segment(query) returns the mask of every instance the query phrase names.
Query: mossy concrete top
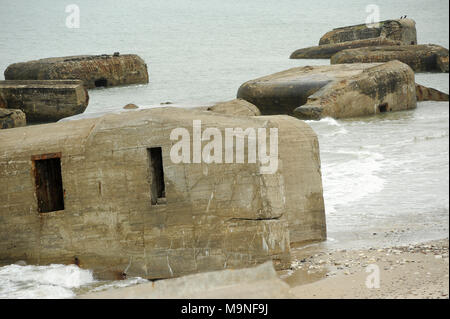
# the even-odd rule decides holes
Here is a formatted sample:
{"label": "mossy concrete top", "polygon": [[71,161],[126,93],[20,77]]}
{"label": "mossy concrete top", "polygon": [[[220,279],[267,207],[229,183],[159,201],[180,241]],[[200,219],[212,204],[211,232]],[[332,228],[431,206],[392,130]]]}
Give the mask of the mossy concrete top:
{"label": "mossy concrete top", "polygon": [[399,45],[403,43],[401,42],[379,37],[376,38],[364,39],[358,40],[348,41],[337,43],[324,44],[322,45],[299,49],[293,52],[290,56],[291,59],[327,59],[331,57],[338,52],[343,50],[363,47],[374,46],[395,45]]}
{"label": "mossy concrete top", "polygon": [[131,54],[117,55],[105,55],[86,55],[62,57],[48,58],[11,64],[5,71],[4,74],[6,80],[51,80],[78,79],[83,81],[86,88],[105,87],[135,84],[143,84],[148,83],[148,73],[147,66],[143,59],[136,55]]}
{"label": "mossy concrete top", "polygon": [[350,63],[376,63],[397,60],[409,65],[415,72],[445,72],[445,69],[440,67],[438,58],[443,57],[448,59],[449,54],[449,50],[439,45],[426,44],[428,45],[406,45],[378,46],[366,47],[342,50],[331,57],[331,64]]}
{"label": "mossy concrete top", "polygon": [[416,32],[415,21],[411,19],[398,19],[394,20],[387,20],[372,24],[361,24],[350,26],[336,28],[322,36],[318,44],[320,45],[336,43],[380,37],[402,42],[404,44],[417,44],[417,36]]}

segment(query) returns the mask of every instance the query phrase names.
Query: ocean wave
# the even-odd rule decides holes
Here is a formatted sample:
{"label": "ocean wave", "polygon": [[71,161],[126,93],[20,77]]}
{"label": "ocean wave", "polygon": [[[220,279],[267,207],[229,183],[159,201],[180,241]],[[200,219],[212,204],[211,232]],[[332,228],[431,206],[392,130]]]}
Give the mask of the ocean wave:
{"label": "ocean wave", "polygon": [[337,120],[333,118],[329,117],[326,117],[319,120],[306,120],[305,122],[309,124],[326,124],[334,126],[341,126]]}
{"label": "ocean wave", "polygon": [[327,213],[335,213],[339,206],[344,206],[361,199],[368,195],[382,191],[386,180],[376,174],[382,170],[384,157],[382,154],[368,151],[349,151],[341,150],[333,153],[352,155],[352,159],[342,162],[322,165],[322,170],[324,194],[325,204]]}
{"label": "ocean wave", "polygon": [[319,134],[320,137],[324,137],[326,138],[333,137],[339,135],[343,135],[348,133],[347,129],[342,126],[344,125],[341,124],[336,120],[332,118],[328,117],[324,118],[319,120],[320,121],[316,121],[308,120],[304,122],[308,123],[313,129],[315,128],[319,130],[317,131],[322,131],[321,126],[325,125],[327,129],[327,130],[331,130],[331,132],[323,133],[324,134]]}
{"label": "ocean wave", "polygon": [[[375,145],[372,147],[389,146],[407,146],[407,145],[416,143],[439,139],[444,139],[449,137],[449,132],[447,131],[440,131],[442,132],[437,132],[433,134],[423,135],[425,136],[414,136],[403,139],[389,141],[389,143]],[[371,146],[367,145],[366,144],[365,148],[369,148]]]}
{"label": "ocean wave", "polygon": [[33,265],[22,266],[13,264],[8,266],[0,267],[0,298],[28,299],[41,298],[71,298],[75,296],[73,289],[86,285],[91,284],[95,282],[92,271],[88,270],[82,269],[75,265],[66,265],[54,264],[46,266],[31,266]]}
{"label": "ocean wave", "polygon": [[333,137],[339,135],[343,135],[348,134],[348,132],[345,128],[341,127],[340,128],[340,129],[333,132],[322,135],[325,137]]}

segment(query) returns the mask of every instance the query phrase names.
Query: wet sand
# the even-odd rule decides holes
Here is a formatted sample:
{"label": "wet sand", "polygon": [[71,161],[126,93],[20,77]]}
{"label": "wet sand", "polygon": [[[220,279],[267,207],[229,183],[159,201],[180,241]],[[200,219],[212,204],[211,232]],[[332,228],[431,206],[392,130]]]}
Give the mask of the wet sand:
{"label": "wet sand", "polygon": [[[296,298],[386,298],[390,299],[401,298],[449,298],[449,238],[441,240],[407,246],[377,249],[373,248],[361,250],[345,250],[325,251],[312,247],[308,249],[298,249],[290,270],[279,272],[280,277],[291,286],[290,293]],[[379,269],[379,288],[367,288],[366,283],[367,277],[372,275],[375,267]],[[370,281],[373,286],[376,281]]]}

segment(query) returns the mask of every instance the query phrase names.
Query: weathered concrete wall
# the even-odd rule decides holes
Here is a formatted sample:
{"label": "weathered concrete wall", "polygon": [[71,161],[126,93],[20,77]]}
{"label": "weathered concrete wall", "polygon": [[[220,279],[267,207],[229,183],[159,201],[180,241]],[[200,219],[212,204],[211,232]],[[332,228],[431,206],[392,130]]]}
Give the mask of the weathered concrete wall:
{"label": "weathered concrete wall", "polygon": [[449,101],[449,96],[448,94],[435,89],[416,84],[416,93],[417,101]]}
{"label": "weathered concrete wall", "polygon": [[[277,194],[275,190],[272,196],[284,196],[285,206],[285,213],[289,223],[290,239],[291,244],[299,244],[311,241],[321,241],[326,240],[326,222],[321,173],[319,143],[315,134],[307,124],[290,116],[284,115],[282,116],[269,117],[271,123],[278,127],[279,142],[278,143],[279,153],[283,155],[281,161],[283,176],[284,190],[281,194]],[[261,117],[262,120],[267,117]]]}
{"label": "weathered concrete wall", "polygon": [[417,44],[417,38],[415,25],[415,21],[411,19],[400,19],[396,20],[388,20],[379,22],[378,25],[373,25],[369,27],[365,24],[336,28],[322,36],[319,42],[320,45],[336,43],[381,37],[401,42],[406,45]]}
{"label": "weathered concrete wall", "polygon": [[13,109],[20,109],[25,113],[29,122],[53,122],[65,117],[76,115],[84,112],[88,104],[89,98],[88,94],[81,81],[77,80],[71,80],[61,81],[58,80],[54,81],[0,81],[0,92],[5,100],[8,108]]}
{"label": "weathered concrete wall", "polygon": [[369,47],[344,50],[337,53],[331,57],[331,64],[352,63],[367,63],[386,62],[394,60],[398,60],[409,65],[414,71],[421,72],[427,71],[442,72],[440,67],[438,65],[437,58],[441,56],[448,57],[449,53],[448,49],[437,45],[405,45],[403,46],[389,46]]}
{"label": "weathered concrete wall", "polygon": [[21,111],[19,110],[15,110],[0,108],[0,129],[5,129],[24,126],[26,125],[26,118],[25,114]]}
{"label": "weathered concrete wall", "polygon": [[309,97],[307,103],[295,109],[294,114],[298,117],[304,119],[319,119],[325,117],[341,118],[372,115],[387,112],[411,109],[416,107],[416,94],[413,70],[405,64],[398,61],[392,61],[387,63],[370,67],[363,70],[360,74],[338,81],[334,81],[325,86]]}
{"label": "weathered concrete wall", "polygon": [[399,45],[403,42],[388,39],[380,37],[377,38],[373,38],[358,40],[327,44],[316,46],[300,49],[295,51],[291,54],[290,59],[327,59],[334,55],[334,54],[343,50],[363,47],[374,46],[382,46],[389,45],[387,46]]}
{"label": "weathered concrete wall", "polygon": [[141,84],[148,83],[148,75],[147,66],[144,61],[139,56],[129,54],[116,56],[106,55],[91,55],[50,58],[12,64],[5,70],[4,75],[6,80],[56,80],[77,79],[82,80],[87,88],[118,86],[118,85]]}
{"label": "weathered concrete wall", "polygon": [[[124,273],[147,278],[164,278],[220,269],[245,267],[272,259],[278,268],[289,266],[290,244],[289,222],[295,216],[288,216],[296,209],[298,229],[293,230],[292,238],[303,240],[319,240],[325,238],[325,226],[318,144],[316,135],[308,125],[291,117],[234,117],[211,112],[187,110],[176,108],[156,108],[109,115],[99,118],[40,125],[3,131],[0,135],[0,246],[0,263],[9,263],[22,259],[34,264],[69,263],[77,262],[83,267],[92,268],[99,277],[106,278]],[[208,164],[174,164],[169,155],[173,142],[168,137],[174,128],[186,128],[192,136],[192,120],[201,120],[203,128],[216,127],[224,134],[224,128],[277,127],[280,131],[279,170],[274,174],[259,174],[260,163]],[[61,152],[61,163],[64,194],[64,210],[38,214],[31,156]],[[148,147],[162,146],[162,152],[167,204],[151,205],[150,183],[153,177],[149,168]]]}

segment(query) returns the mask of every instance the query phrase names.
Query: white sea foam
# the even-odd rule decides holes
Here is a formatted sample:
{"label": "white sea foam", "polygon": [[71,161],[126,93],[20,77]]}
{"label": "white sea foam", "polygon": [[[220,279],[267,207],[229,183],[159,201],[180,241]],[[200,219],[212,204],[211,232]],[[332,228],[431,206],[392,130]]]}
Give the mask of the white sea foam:
{"label": "white sea foam", "polygon": [[341,126],[336,119],[329,117],[327,117],[322,119],[318,122],[326,123],[330,125],[337,126]]}
{"label": "white sea foam", "polygon": [[[326,148],[321,150],[322,156],[322,170],[325,204],[327,213],[330,214],[336,213],[337,207],[347,205],[350,203],[358,201],[368,195],[382,191],[385,183],[384,179],[379,174],[385,161],[383,155],[374,151],[361,149],[357,150],[335,149],[334,146],[331,150]],[[324,144],[328,143],[328,139],[340,135],[344,135],[348,133],[344,123],[332,118],[327,117],[317,121],[306,121],[316,132],[320,132],[319,139],[324,140]]]}
{"label": "white sea foam", "polygon": [[336,126],[341,126],[338,121],[330,117],[326,117],[317,121],[315,120],[306,120],[305,122],[309,124],[324,124]]}
{"label": "white sea foam", "polygon": [[73,289],[95,282],[92,271],[79,268],[75,265],[66,265],[54,264],[46,266],[21,266],[16,264],[0,267],[0,298],[70,298],[75,296]]}
{"label": "white sea foam", "polygon": [[348,132],[346,128],[336,120],[332,118],[328,117],[324,118],[319,120],[320,121],[316,121],[308,120],[304,122],[308,123],[314,129],[316,129],[316,131],[322,131],[321,127],[327,127],[327,133],[324,133],[323,137],[327,138],[328,137],[333,137],[339,135],[347,134]]}
{"label": "white sea foam", "polygon": [[330,133],[324,134],[324,137],[331,137],[339,135],[347,134],[348,133],[347,129],[346,129],[342,127]]}
{"label": "white sea foam", "polygon": [[380,154],[375,152],[361,151],[335,151],[336,154],[350,155],[354,158],[344,162],[330,163],[324,163],[322,168],[324,191],[324,196],[327,213],[334,213],[338,206],[345,205],[359,200],[370,194],[379,192],[383,189],[385,180],[376,174],[382,169],[384,157]]}

